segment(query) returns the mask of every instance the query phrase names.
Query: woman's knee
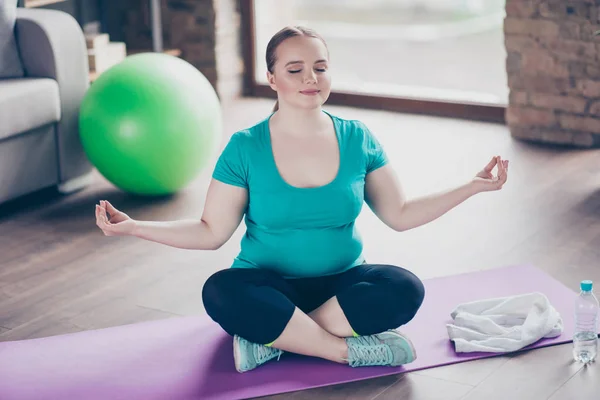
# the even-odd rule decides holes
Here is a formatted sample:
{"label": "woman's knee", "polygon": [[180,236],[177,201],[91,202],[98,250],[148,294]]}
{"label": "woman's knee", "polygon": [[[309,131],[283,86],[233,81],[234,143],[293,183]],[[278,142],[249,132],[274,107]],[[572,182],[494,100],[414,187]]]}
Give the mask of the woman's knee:
{"label": "woman's knee", "polygon": [[425,288],[423,282],[415,274],[408,270],[403,268],[389,265],[391,266],[382,266],[382,272],[385,278],[382,282],[382,289],[387,291],[392,300],[389,303],[394,319],[398,326],[403,325],[415,317],[423,302],[425,295]]}
{"label": "woman's knee", "polygon": [[415,275],[409,271],[403,269],[402,278],[394,282],[395,287],[394,291],[397,297],[396,301],[397,307],[397,320],[398,326],[406,324],[415,317],[424,300],[425,294],[425,288],[423,282]]}
{"label": "woman's knee", "polygon": [[406,298],[412,301],[412,305],[416,312],[421,306],[424,300],[425,294],[425,288],[423,283],[421,279],[411,272],[407,270],[404,270],[404,278],[399,284],[404,292],[406,293]]}
{"label": "woman's knee", "polygon": [[210,317],[216,320],[220,319],[219,315],[223,313],[230,301],[231,293],[235,293],[235,286],[236,284],[231,269],[217,271],[207,279],[202,289],[202,299],[205,310]]}
{"label": "woman's knee", "polygon": [[217,272],[209,277],[203,287],[202,294],[205,312],[226,331],[231,335],[237,334],[248,340],[258,343],[269,343],[279,336],[294,312],[294,305],[279,289],[283,290],[280,280],[268,273],[260,270],[231,268]]}

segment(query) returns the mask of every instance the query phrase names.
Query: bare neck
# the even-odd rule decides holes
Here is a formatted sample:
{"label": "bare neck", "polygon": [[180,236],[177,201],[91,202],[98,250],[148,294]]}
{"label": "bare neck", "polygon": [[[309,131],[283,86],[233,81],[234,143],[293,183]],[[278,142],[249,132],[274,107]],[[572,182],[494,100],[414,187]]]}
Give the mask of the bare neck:
{"label": "bare neck", "polygon": [[292,136],[306,136],[312,134],[317,134],[321,133],[329,127],[331,123],[329,116],[324,113],[320,107],[313,109],[302,109],[283,107],[276,112],[271,119],[271,125],[273,130],[277,133]]}

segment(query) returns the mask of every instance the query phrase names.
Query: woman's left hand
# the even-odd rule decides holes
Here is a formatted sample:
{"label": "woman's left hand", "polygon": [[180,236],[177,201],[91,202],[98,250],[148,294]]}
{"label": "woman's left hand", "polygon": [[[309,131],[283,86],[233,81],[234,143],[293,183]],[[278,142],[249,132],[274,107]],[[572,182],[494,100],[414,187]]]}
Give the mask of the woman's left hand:
{"label": "woman's left hand", "polygon": [[[500,156],[496,156],[473,178],[473,183],[477,188],[479,192],[500,190],[507,181],[508,160],[503,160]],[[492,172],[497,165],[497,174],[495,177]]]}

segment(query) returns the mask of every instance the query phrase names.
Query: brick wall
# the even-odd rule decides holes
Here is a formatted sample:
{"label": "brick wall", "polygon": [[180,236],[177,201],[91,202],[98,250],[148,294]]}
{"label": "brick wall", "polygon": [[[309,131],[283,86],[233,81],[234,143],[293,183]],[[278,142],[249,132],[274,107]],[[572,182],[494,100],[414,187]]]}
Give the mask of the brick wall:
{"label": "brick wall", "polygon": [[[237,0],[161,0],[164,49],[181,49],[181,57],[199,69],[211,83],[223,102],[242,93],[243,63],[240,41],[240,16]],[[151,49],[150,11],[147,0],[126,0],[121,7],[126,11],[123,20],[124,39],[129,49]]]}
{"label": "brick wall", "polygon": [[600,6],[596,0],[507,0],[504,29],[507,54],[506,64],[510,94],[506,118],[512,136],[520,139],[581,147],[600,147],[600,36],[594,36],[594,32],[600,29]]}

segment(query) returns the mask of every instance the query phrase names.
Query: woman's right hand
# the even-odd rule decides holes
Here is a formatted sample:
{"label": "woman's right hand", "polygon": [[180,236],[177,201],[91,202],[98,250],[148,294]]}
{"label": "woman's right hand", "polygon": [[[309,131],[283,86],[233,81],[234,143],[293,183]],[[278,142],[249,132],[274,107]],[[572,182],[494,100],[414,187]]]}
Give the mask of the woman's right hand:
{"label": "woman's right hand", "polygon": [[[99,205],[97,204],[95,209],[97,226],[102,230],[105,236],[122,236],[131,235],[134,231],[137,223],[126,214],[118,210],[107,201],[101,200]],[[110,218],[107,218],[107,212],[108,214]]]}

